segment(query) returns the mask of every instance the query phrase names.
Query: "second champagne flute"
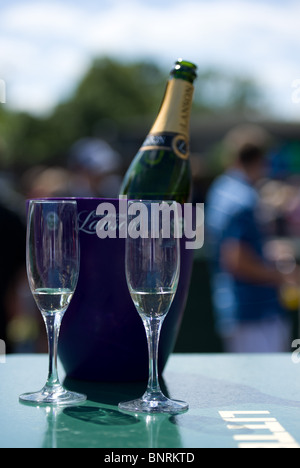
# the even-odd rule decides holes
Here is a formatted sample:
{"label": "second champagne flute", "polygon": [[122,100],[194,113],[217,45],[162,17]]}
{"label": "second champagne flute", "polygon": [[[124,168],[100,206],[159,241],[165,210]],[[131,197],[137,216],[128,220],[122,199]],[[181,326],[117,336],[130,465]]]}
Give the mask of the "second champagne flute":
{"label": "second champagne flute", "polygon": [[178,206],[176,202],[143,202],[128,202],[128,232],[126,242],[126,277],[131,297],[144,324],[147,336],[149,355],[149,378],[146,392],[142,397],[132,401],[120,403],[119,408],[124,411],[135,412],[176,414],[188,410],[188,404],[184,402],[167,398],[160,388],[158,372],[158,350],[160,333],[163,322],[170,308],[177,290],[180,267],[180,245],[178,233]]}

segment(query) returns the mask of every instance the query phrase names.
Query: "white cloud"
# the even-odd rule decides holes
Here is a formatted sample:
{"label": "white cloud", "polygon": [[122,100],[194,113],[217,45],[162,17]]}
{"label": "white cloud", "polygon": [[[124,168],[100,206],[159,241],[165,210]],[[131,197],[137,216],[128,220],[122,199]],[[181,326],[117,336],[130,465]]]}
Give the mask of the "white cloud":
{"label": "white cloud", "polygon": [[[2,29],[0,36],[0,72],[9,77],[16,89],[19,81],[18,93],[11,93],[11,102],[14,106],[27,105],[20,97],[25,81],[27,95],[32,88],[31,110],[44,110],[46,102],[54,104],[68,88],[69,84],[78,78],[93,55],[110,54],[123,58],[134,58],[149,57],[157,60],[168,68],[179,55],[197,63],[200,69],[210,65],[252,76],[274,97],[274,106],[286,113],[297,114],[298,110],[290,104],[290,86],[293,80],[299,77],[298,64],[300,53],[300,29],[298,25],[300,13],[300,4],[295,2],[277,2],[241,0],[188,0],[184,2],[175,1],[165,4],[133,0],[115,0],[107,3],[99,2],[98,7],[89,7],[89,0],[69,2],[47,1],[26,1],[19,3],[10,2],[10,6],[0,9]],[[37,89],[46,89],[48,96],[44,100],[36,97]]]}
{"label": "white cloud", "polygon": [[7,37],[0,35],[0,56],[1,72],[10,75],[14,73],[21,68],[25,68],[27,64],[34,60],[37,49],[35,45],[29,41]]}
{"label": "white cloud", "polygon": [[84,19],[82,11],[75,7],[67,6],[57,2],[28,2],[25,1],[21,4],[17,3],[6,10],[2,15],[2,24],[6,30],[13,31],[31,36],[36,36],[45,37],[47,34],[55,37],[62,36],[66,37],[70,35],[74,38],[74,31],[79,31]]}

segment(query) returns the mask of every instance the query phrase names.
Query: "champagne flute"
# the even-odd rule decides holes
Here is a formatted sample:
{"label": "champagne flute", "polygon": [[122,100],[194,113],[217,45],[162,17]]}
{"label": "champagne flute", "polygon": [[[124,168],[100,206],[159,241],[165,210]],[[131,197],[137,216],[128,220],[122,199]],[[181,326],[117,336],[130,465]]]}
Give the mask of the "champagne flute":
{"label": "champagne flute", "polygon": [[188,404],[184,402],[167,398],[160,388],[158,372],[158,351],[160,334],[163,322],[171,306],[178,286],[180,266],[180,246],[178,232],[179,221],[178,214],[178,206],[176,202],[158,202],[144,201],[138,202],[128,201],[128,232],[126,240],[126,279],[132,299],[144,324],[147,337],[149,356],[149,379],[145,394],[139,399],[119,403],[119,410],[140,413],[167,413],[174,414],[183,412],[188,409]]}
{"label": "champagne flute", "polygon": [[57,349],[59,333],[62,319],[69,305],[76,288],[79,274],[80,260],[78,227],[77,220],[77,202],[72,200],[53,201],[47,200],[32,200],[29,204],[27,228],[26,253],[27,259],[27,274],[31,291],[45,322],[48,340],[49,366],[48,378],[44,387],[40,391],[21,395],[19,400],[36,404],[71,405],[80,403],[86,400],[86,396],[66,390],[59,381],[57,366]]}

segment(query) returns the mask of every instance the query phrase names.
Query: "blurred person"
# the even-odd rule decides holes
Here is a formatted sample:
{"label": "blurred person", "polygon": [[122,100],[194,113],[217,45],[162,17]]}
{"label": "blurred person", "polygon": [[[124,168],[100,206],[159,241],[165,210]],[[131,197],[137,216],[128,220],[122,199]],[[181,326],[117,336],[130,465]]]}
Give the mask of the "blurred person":
{"label": "blurred person", "polygon": [[25,213],[25,206],[23,196],[15,189],[15,177],[13,173],[8,171],[3,163],[6,158],[6,148],[4,143],[0,136],[0,191],[1,195],[0,202],[0,243],[1,247],[0,276],[0,339],[5,341],[6,349],[8,353],[13,351],[13,344],[10,339],[8,333],[8,325],[11,319],[18,310],[16,298],[19,285],[25,275],[25,248],[26,236]]}
{"label": "blurred person", "polygon": [[25,172],[22,178],[22,182],[23,191],[27,199],[36,198],[58,197],[65,196],[71,196],[70,189],[70,174],[66,169],[59,167],[35,166]]}
{"label": "blurred person", "polygon": [[6,149],[0,134],[0,183],[1,205],[7,208],[11,212],[16,213],[16,215],[24,221],[26,214],[24,199],[22,195],[19,190],[17,177],[15,173],[8,168],[4,162],[6,159],[5,152],[6,154]]}
{"label": "blurred person", "polygon": [[291,348],[290,326],[286,312],[279,299],[281,289],[284,284],[296,281],[294,274],[283,274],[266,257],[264,252],[265,237],[258,220],[259,197],[255,185],[264,176],[265,162],[264,158],[268,143],[268,137],[262,129],[254,126],[240,126],[230,131],[224,141],[225,154],[229,163],[227,171],[215,180],[209,191],[206,205],[207,241],[211,249],[213,302],[216,315],[216,324],[226,352],[284,352]]}
{"label": "blurred person", "polygon": [[119,173],[120,169],[120,156],[108,143],[101,139],[97,138],[82,138],[73,145],[70,151],[69,166],[72,173],[72,185],[71,190],[74,196],[109,198],[118,198],[120,186],[122,181]]}
{"label": "blurred person", "polygon": [[14,313],[14,302],[16,291],[21,280],[25,275],[25,253],[26,231],[25,224],[22,218],[15,212],[0,202],[0,222],[1,226],[0,233],[0,244],[2,248],[0,267],[0,339],[4,340],[6,344],[6,352],[12,352],[13,346],[7,334],[8,324]]}

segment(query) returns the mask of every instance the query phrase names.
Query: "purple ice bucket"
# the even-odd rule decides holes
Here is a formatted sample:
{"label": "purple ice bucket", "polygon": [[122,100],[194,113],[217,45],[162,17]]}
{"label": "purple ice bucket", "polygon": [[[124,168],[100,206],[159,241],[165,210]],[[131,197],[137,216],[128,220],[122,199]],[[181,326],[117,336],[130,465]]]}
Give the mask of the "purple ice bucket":
{"label": "purple ice bucket", "polygon": [[[119,237],[120,217],[120,201],[116,199],[77,198],[80,235],[81,263],[78,285],[74,296],[62,322],[59,344],[59,357],[68,377],[84,380],[97,381],[118,381],[122,382],[146,379],[148,374],[148,353],[145,330],[141,319],[133,303],[128,290],[125,274],[125,239]],[[161,373],[174,347],[185,308],[189,287],[193,261],[193,250],[186,250],[182,244],[181,255],[181,272],[178,290],[171,308],[164,322],[161,337],[159,353],[159,368]],[[97,223],[104,217],[96,214],[97,208],[101,203],[110,203],[115,207],[116,216],[107,222],[116,223],[109,228],[116,229],[116,238],[99,238],[96,231]]]}

